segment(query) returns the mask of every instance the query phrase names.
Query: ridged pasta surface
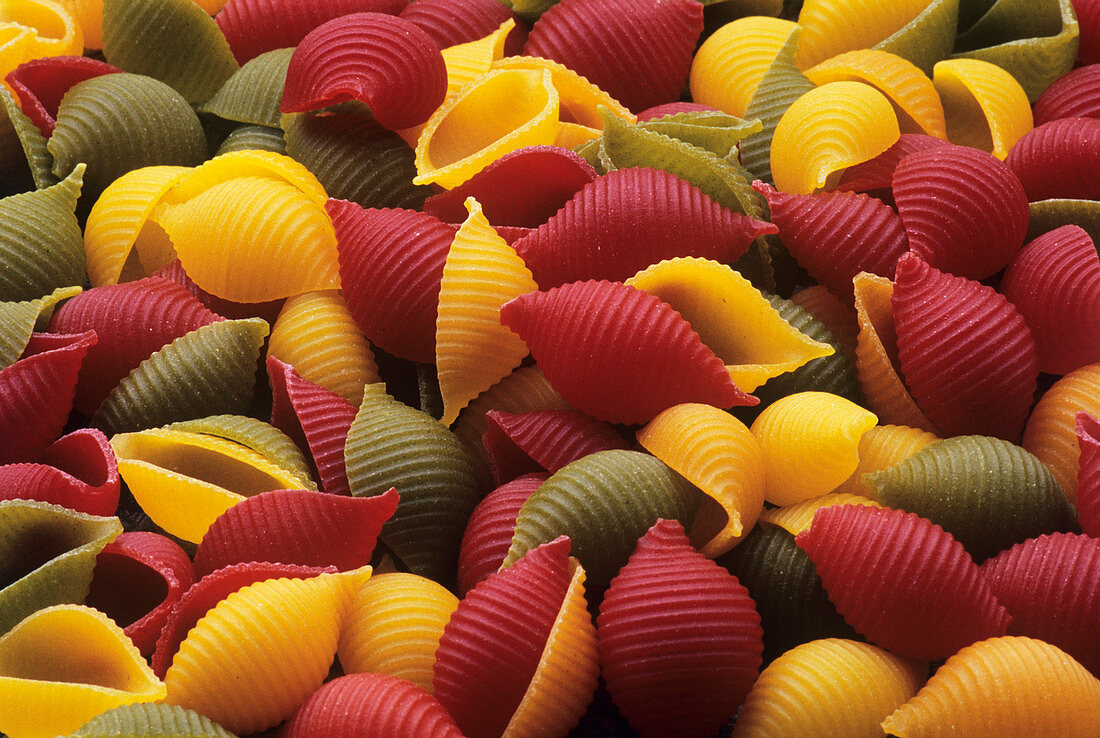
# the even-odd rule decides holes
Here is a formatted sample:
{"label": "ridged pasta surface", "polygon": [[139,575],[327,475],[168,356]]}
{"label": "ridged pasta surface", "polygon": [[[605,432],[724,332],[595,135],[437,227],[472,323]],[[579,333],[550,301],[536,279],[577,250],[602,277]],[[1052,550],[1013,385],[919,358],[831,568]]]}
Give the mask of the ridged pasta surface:
{"label": "ridged pasta surface", "polygon": [[790,21],[761,15],[737,19],[721,26],[706,38],[693,57],[689,81],[693,101],[720,109],[732,115],[744,117],[758,85],[798,25]]}
{"label": "ridged pasta surface", "polygon": [[622,435],[609,424],[577,411],[567,410],[540,410],[511,414],[491,409],[486,415],[489,422],[483,441],[495,481],[499,484],[504,484],[528,472],[546,471],[552,474],[568,464],[591,453],[612,449],[625,449],[629,447]]}
{"label": "ridged pasta surface", "polygon": [[271,127],[280,127],[280,114],[279,107],[292,49],[284,48],[264,53],[250,60],[221,84],[217,90],[202,101],[199,111],[213,114],[227,120]]}
{"label": "ridged pasta surface", "polygon": [[860,495],[877,499],[876,491],[864,481],[864,474],[876,472],[891,467],[906,459],[938,439],[934,434],[918,428],[887,424],[876,426],[870,429],[861,437],[858,450],[859,462],[851,477],[837,488],[838,492]]}
{"label": "ridged pasta surface", "polygon": [[192,710],[161,703],[135,703],[118,707],[99,714],[72,733],[72,738],[235,738],[232,734],[206,717]]}
{"label": "ridged pasta surface", "polygon": [[499,570],[508,552],[519,511],[530,496],[550,475],[544,474],[528,474],[501,485],[484,497],[474,510],[464,531],[458,559],[458,593],[463,596],[479,582]]}
{"label": "ridged pasta surface", "polygon": [[1019,139],[1033,127],[1033,119],[1027,93],[1010,73],[998,65],[977,59],[953,58],[937,62],[933,71],[933,81],[943,103],[946,123],[948,140],[956,144],[973,147],[986,151],[1003,160]]}
{"label": "ridged pasta surface", "polygon": [[1100,417],[1100,364],[1090,364],[1070,372],[1052,385],[1039,400],[1028,419],[1024,432],[1023,447],[1039,458],[1054,475],[1062,489],[1071,502],[1076,501],[1076,493],[1080,454],[1075,432],[1075,415],[1082,410]]}

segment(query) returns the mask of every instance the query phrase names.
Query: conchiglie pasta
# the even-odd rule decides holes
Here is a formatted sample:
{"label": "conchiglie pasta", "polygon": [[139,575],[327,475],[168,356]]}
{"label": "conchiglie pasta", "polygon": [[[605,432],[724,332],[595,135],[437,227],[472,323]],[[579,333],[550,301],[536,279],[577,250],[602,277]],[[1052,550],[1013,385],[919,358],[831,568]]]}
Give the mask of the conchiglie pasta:
{"label": "conchiglie pasta", "polygon": [[856,469],[850,477],[837,488],[837,492],[843,492],[873,498],[877,497],[875,490],[864,482],[863,475],[890,467],[907,458],[939,438],[936,435],[922,429],[904,426],[886,424],[876,426],[870,429],[861,437],[858,450],[859,461]]}
{"label": "conchiglie pasta", "polygon": [[1076,493],[1080,454],[1075,432],[1075,415],[1082,410],[1100,418],[1100,364],[1090,364],[1072,371],[1056,382],[1039,400],[1029,418],[1024,432],[1023,447],[1040,459],[1053,474],[1071,502],[1077,499]]}
{"label": "conchiglie pasta", "polygon": [[156,738],[162,736],[186,736],[190,738],[235,738],[232,734],[206,717],[192,710],[162,703],[134,703],[109,710],[98,715],[72,734],[71,738]]}
{"label": "conchiglie pasta", "polygon": [[225,81],[198,109],[202,112],[213,114],[227,120],[278,128],[280,121],[279,105],[285,80],[286,72],[293,49],[283,48],[264,53],[250,60]]}
{"label": "conchiglie pasta", "polygon": [[810,527],[817,510],[828,506],[851,504],[878,507],[883,505],[866,496],[841,492],[831,492],[786,506],[766,509],[761,514],[759,520],[762,525],[767,527],[776,526],[781,528],[796,536]]}
{"label": "conchiglie pasta", "polygon": [[984,150],[1003,160],[1016,142],[1033,127],[1033,116],[1027,94],[1012,75],[999,66],[982,60],[958,58],[938,62],[934,69],[933,81],[943,103],[947,129],[947,137],[951,142]]}

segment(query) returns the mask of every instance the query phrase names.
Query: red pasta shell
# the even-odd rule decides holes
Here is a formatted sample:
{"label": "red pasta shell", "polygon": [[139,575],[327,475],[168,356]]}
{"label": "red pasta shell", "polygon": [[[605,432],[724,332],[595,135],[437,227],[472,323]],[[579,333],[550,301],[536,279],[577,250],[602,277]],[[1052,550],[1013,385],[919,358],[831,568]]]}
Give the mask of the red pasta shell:
{"label": "red pasta shell", "polygon": [[1090,64],[1073,70],[1052,83],[1039,97],[1033,107],[1034,126],[1038,126],[1058,119],[1082,117],[1091,118],[1100,118],[1100,64]]}
{"label": "red pasta shell", "polygon": [[904,657],[919,659],[942,659],[979,640],[1004,635],[1012,617],[1001,606],[973,560],[960,543],[940,527],[915,514],[893,509],[851,505],[824,507],[815,514],[811,527],[796,536],[796,541],[814,563],[828,595],[846,621],[871,642]]}
{"label": "red pasta shell", "polygon": [[[555,146],[533,146],[516,150],[501,157],[455,188],[426,198],[423,208],[424,212],[448,223],[462,223],[468,216],[464,203],[467,197],[474,197],[481,205],[485,216],[494,226],[505,225],[536,228],[549,219],[583,187],[595,179],[596,173],[589,163],[568,149]],[[425,1],[419,0],[411,8]]]}
{"label": "red pasta shell", "polygon": [[180,645],[194,625],[212,608],[231,594],[253,583],[270,579],[282,578],[305,579],[324,573],[337,571],[332,567],[314,567],[263,562],[246,562],[225,567],[202,578],[189,588],[171,610],[158,639],[151,661],[151,667],[158,677],[163,679]]}
{"label": "red pasta shell", "polygon": [[475,508],[468,521],[463,535],[458,558],[458,593],[463,596],[481,581],[498,571],[509,550],[518,513],[523,504],[530,496],[550,475],[543,473],[533,473],[516,478],[494,489]]}
{"label": "red pasta shell", "polygon": [[366,735],[375,738],[462,738],[463,734],[447,711],[434,696],[407,680],[385,674],[357,673],[339,677],[323,685],[302,704],[279,731],[281,738],[361,738]]}
{"label": "red pasta shell", "polygon": [[899,358],[904,379],[916,403],[943,436],[971,434],[993,436],[1019,443],[1037,385],[1038,359],[1035,341],[1022,315],[1000,294],[978,282],[942,273],[911,252],[899,259],[891,302],[897,332]]}
{"label": "red pasta shell", "polygon": [[1100,420],[1084,411],[1080,411],[1075,415],[1077,440],[1080,450],[1080,457],[1076,492],[1079,522],[1084,533],[1095,538],[1100,538]]}
{"label": "red pasta shell", "polygon": [[50,331],[65,333],[95,330],[99,342],[90,348],[82,366],[74,403],[77,410],[90,417],[111,391],[140,363],[172,341],[200,327],[223,319],[207,308],[184,287],[166,278],[152,277],[131,282],[94,287],[70,299],[58,308],[50,323]]}
{"label": "red pasta shell", "polygon": [[904,226],[897,213],[881,201],[863,193],[847,192],[829,192],[807,195],[800,195],[781,192],[757,180],[752,186],[767,198],[772,222],[777,225],[783,245],[807,272],[836,296],[849,303],[853,300],[853,278],[862,271],[892,278],[896,261],[909,247]]}
{"label": "red pasta shell", "polygon": [[523,52],[528,55],[549,58],[574,70],[634,112],[679,99],[687,81],[697,41],[703,30],[703,7],[693,0],[562,0],[543,13],[529,35]]}
{"label": "red pasta shell", "polygon": [[392,487],[386,493],[373,497],[350,497],[303,490],[277,490],[256,494],[233,506],[215,520],[202,539],[195,556],[195,570],[201,576],[230,565],[243,562],[268,562],[322,567],[332,565],[339,571],[348,571],[370,563],[381,527],[395,512],[398,501],[398,493]]}
{"label": "red pasta shell", "polygon": [[122,71],[110,63],[89,57],[77,56],[58,56],[34,59],[24,62],[6,75],[5,80],[18,99],[21,110],[39,129],[44,137],[49,138],[52,134],[61,98],[75,84],[104,74],[117,73]]}
{"label": "red pasta shell", "polygon": [[615,170],[599,177],[579,190],[554,216],[513,245],[542,289],[587,279],[626,280],[639,271],[662,260],[682,256],[702,257],[731,264],[744,254],[755,237],[778,230],[775,225],[724,208],[690,183],[664,170],[645,167]]}
{"label": "red pasta shell", "polygon": [[300,448],[308,449],[325,494],[350,495],[350,484],[347,477],[344,450],[347,435],[358,409],[339,395],[303,378],[289,365],[269,356],[266,363],[271,386],[273,401],[271,423],[296,441]]}
{"label": "red pasta shell", "polygon": [[417,25],[396,16],[368,12],[350,14],[325,22],[307,34],[297,46],[289,62],[280,110],[285,113],[312,111],[349,100],[366,102],[377,122],[393,131],[424,123],[444,100],[447,87],[447,71],[441,52],[430,36]]}
{"label": "red pasta shell", "polygon": [[543,410],[519,413],[510,413],[494,410],[486,413],[489,425],[483,438],[496,484],[502,484],[528,471],[546,471],[553,474],[566,465],[588,454],[611,449],[630,449],[620,433],[607,423],[580,412],[569,410]]}
{"label": "red pasta shell", "polygon": [[948,142],[926,134],[902,133],[897,141],[881,154],[864,162],[856,164],[844,170],[836,190],[875,193],[885,190],[888,194],[892,183],[894,171],[900,161],[909,155],[926,149],[950,146]]}
{"label": "red pasta shell", "polygon": [[1008,634],[1033,637],[1057,646],[1081,663],[1094,674],[1100,674],[1100,641],[1096,631],[1100,618],[1100,539],[1074,533],[1054,533],[1022,542],[986,561],[980,568],[996,596],[1012,617]]}
{"label": "red pasta shell", "polygon": [[497,30],[503,22],[511,18],[517,22],[505,41],[504,56],[519,54],[527,38],[528,30],[527,24],[498,0],[417,0],[404,7],[399,16],[421,27],[437,44],[440,49],[480,39]]}
{"label": "red pasta shell", "polygon": [[438,647],[433,681],[434,693],[469,738],[498,738],[503,732],[525,693],[538,665],[545,644],[563,601],[571,579],[568,538],[562,536],[529,552],[520,561],[480,582],[462,600],[445,628]]}
{"label": "red pasta shell", "polygon": [[160,534],[142,531],[123,532],[98,554],[86,604],[105,613],[120,626],[143,655],[147,657],[153,653],[156,643],[172,609],[195,580],[195,571],[187,554],[176,542]]}
{"label": "red pasta shell", "polygon": [[332,199],[325,204],[336,231],[343,294],[348,308],[360,328],[371,342],[395,356],[424,363],[435,362],[435,325],[440,284],[447,253],[457,229],[423,212],[400,209],[365,209],[355,203]]}
{"label": "red pasta shell", "polygon": [[1022,136],[1009,152],[1005,162],[1021,181],[1030,202],[1058,198],[1081,199],[1094,199],[1100,196],[1100,119],[1079,117],[1054,120],[1035,127]]}
{"label": "red pasta shell", "polygon": [[661,519],[640,539],[636,550],[611,583],[600,606],[597,629],[602,674],[614,704],[643,738],[670,736],[709,738],[715,735],[743,703],[756,678],[762,661],[763,633],[755,603],[737,578],[693,548],[678,521]]}
{"label": "red pasta shell", "polygon": [[501,321],[524,339],[549,382],[572,407],[609,423],[644,424],[668,407],[685,402],[698,402],[722,408],[756,404],[758,400],[737,388],[721,360],[704,343],[679,313],[653,295],[616,282],[586,281],[522,295],[503,305],[500,314]]}
{"label": "red pasta shell", "polygon": [[1089,65],[1100,63],[1100,3],[1095,0],[1073,0],[1072,4],[1077,18],[1079,29],[1079,42],[1077,58],[1080,64]]}
{"label": "red pasta shell", "polygon": [[186,273],[178,258],[154,273],[152,277],[163,277],[183,286],[201,303],[214,313],[226,319],[234,320],[258,317],[273,325],[277,318],[283,304],[283,299],[257,303],[239,303],[216,296],[200,288]]}
{"label": "red pasta shell", "polygon": [[1039,368],[1041,372],[1063,375],[1083,365],[1100,362],[1100,257],[1093,241],[1085,230],[1075,225],[1065,225],[1039,236],[1024,247],[1005,271],[999,289],[1022,315],[1033,333],[1038,349]]}
{"label": "red pasta shell", "polygon": [[312,0],[305,2],[298,0],[228,0],[215,16],[215,20],[229,44],[238,63],[243,64],[266,51],[297,46],[308,33],[323,23],[348,14],[360,12],[373,12],[396,14],[405,6],[407,0]]}
{"label": "red pasta shell", "polygon": [[0,466],[0,499],[22,499],[37,500],[63,506],[75,511],[93,515],[108,517],[115,515],[118,507],[121,485],[116,458],[107,438],[99,429],[83,428],[57,439],[45,450],[38,463],[17,463]]}
{"label": "red pasta shell", "polygon": [[96,335],[93,330],[76,334],[33,334],[21,359],[0,371],[0,464],[38,461],[54,441],[62,435],[70,414],[81,364],[89,348],[96,344]]}
{"label": "red pasta shell", "polygon": [[946,146],[927,149],[911,154],[898,163],[892,180],[893,196],[908,237],[911,250],[931,265],[945,272],[978,280],[987,278],[1004,268],[1024,243],[1029,218],[1028,198],[1014,172],[996,157],[978,149],[962,146]]}

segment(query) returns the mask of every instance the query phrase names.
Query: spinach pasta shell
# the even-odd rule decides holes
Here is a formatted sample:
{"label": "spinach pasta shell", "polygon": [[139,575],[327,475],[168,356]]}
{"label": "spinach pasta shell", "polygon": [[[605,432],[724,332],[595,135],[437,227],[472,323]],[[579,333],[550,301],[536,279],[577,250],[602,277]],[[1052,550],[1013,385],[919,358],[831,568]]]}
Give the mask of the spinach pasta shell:
{"label": "spinach pasta shell", "polygon": [[118,707],[99,714],[71,734],[71,738],[237,738],[208,718],[192,710],[161,703],[136,703]]}
{"label": "spinach pasta shell", "polygon": [[266,52],[250,60],[225,81],[214,93],[203,100],[198,110],[227,120],[275,128],[280,126],[281,116],[279,109],[284,87],[286,72],[293,49],[283,48]]}

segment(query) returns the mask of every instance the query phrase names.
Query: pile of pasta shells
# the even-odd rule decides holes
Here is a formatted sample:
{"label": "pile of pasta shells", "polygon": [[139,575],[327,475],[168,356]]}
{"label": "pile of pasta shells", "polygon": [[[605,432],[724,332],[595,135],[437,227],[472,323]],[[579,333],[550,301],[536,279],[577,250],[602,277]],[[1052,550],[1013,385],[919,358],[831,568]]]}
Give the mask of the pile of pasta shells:
{"label": "pile of pasta shells", "polygon": [[70,736],[469,736],[1096,736],[1100,726],[1100,191],[1100,1],[1082,0],[21,0],[0,4],[0,735],[15,738]]}

